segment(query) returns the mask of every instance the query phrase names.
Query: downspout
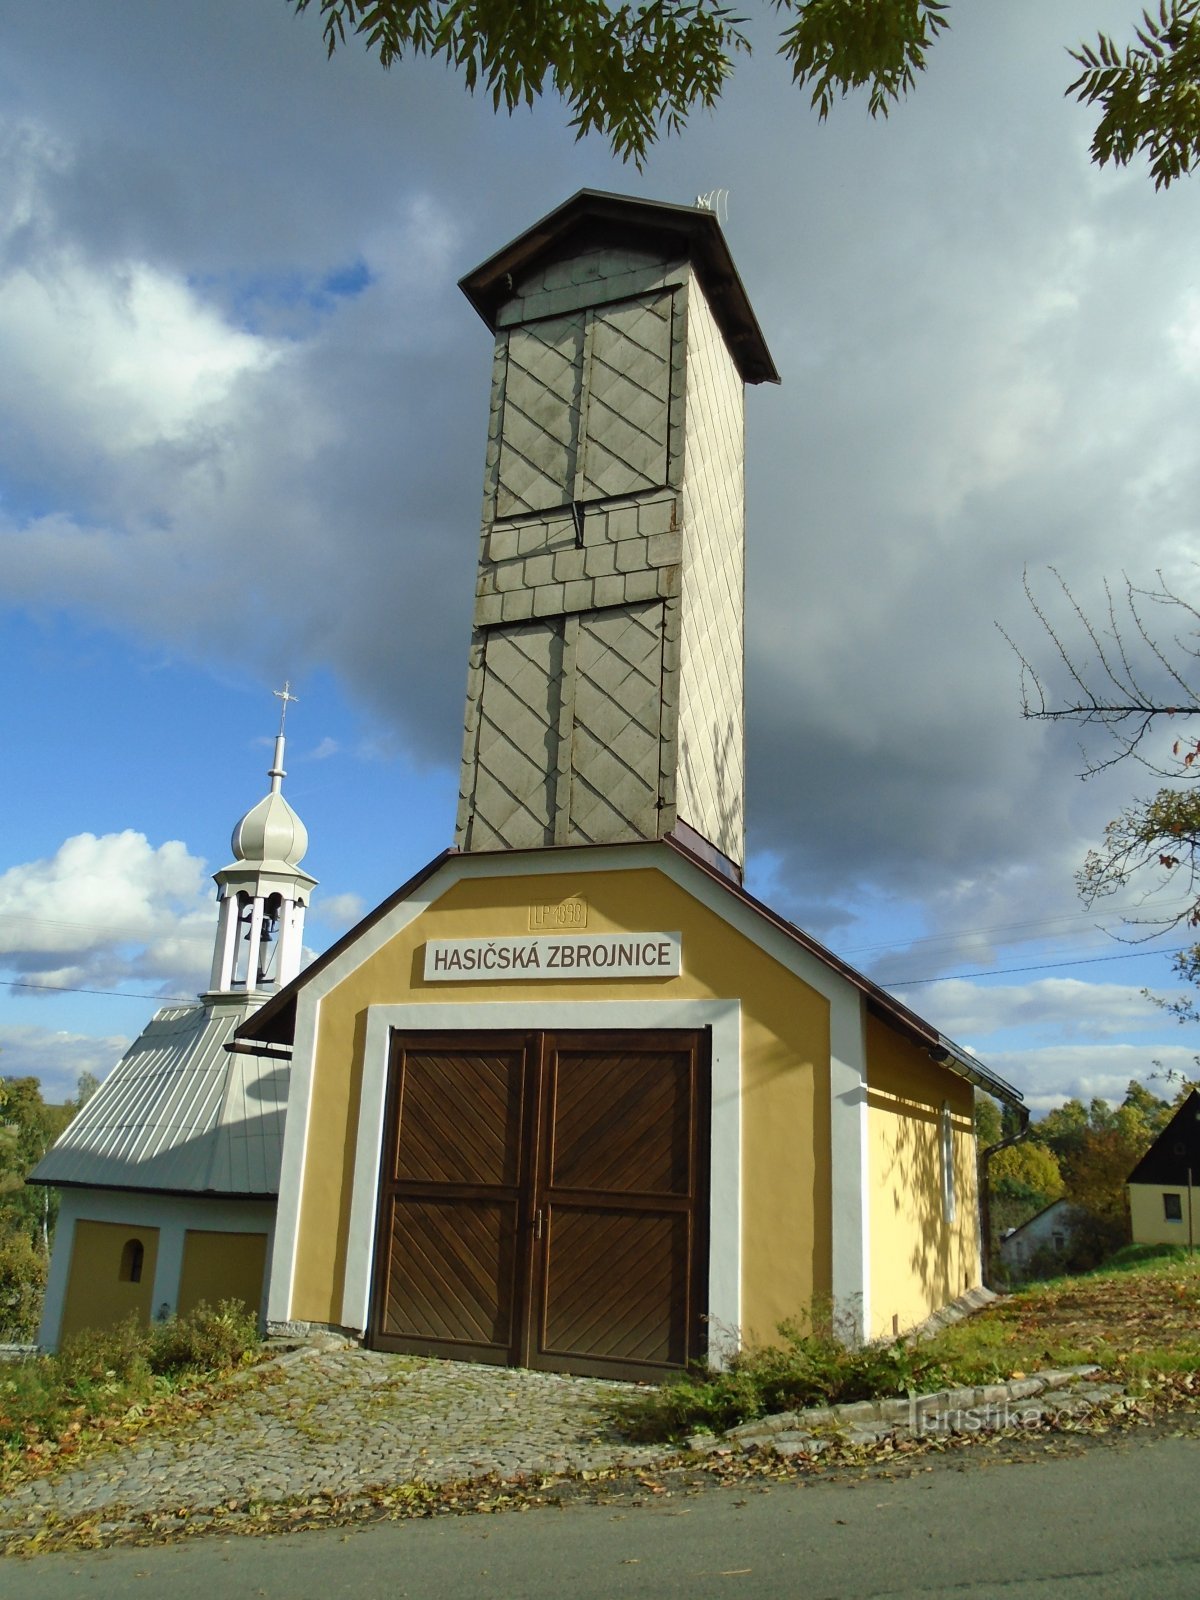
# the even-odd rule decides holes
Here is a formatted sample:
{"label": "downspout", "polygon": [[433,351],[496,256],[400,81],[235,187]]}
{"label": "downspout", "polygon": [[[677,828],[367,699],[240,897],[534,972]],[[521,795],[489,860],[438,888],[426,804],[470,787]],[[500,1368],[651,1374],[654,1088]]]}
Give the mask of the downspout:
{"label": "downspout", "polygon": [[1029,1109],[1023,1105],[1013,1105],[1019,1119],[1018,1131],[979,1152],[979,1194],[981,1238],[982,1275],[985,1286],[992,1289],[991,1231],[990,1227],[991,1201],[990,1161],[999,1152],[1024,1140],[1029,1131],[1030,1117]]}

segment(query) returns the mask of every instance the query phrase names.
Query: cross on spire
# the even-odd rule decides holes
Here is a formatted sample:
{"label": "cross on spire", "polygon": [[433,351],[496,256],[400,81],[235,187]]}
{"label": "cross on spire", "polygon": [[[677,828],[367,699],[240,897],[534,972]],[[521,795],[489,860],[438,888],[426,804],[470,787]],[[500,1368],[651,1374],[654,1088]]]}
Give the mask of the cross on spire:
{"label": "cross on spire", "polygon": [[279,735],[283,737],[285,725],[287,706],[289,702],[298,702],[298,697],[290,693],[290,680],[285,680],[283,689],[273,691],[274,696],[282,700]]}

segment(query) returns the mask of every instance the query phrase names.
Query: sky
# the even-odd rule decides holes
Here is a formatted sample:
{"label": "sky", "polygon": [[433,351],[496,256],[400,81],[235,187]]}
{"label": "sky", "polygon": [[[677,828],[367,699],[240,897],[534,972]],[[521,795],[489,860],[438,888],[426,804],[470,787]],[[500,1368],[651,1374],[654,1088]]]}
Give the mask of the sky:
{"label": "sky", "polygon": [[1066,97],[1070,46],[1102,27],[1127,36],[1132,0],[961,0],[916,92],[884,122],[851,97],[820,124],[774,54],[771,8],[748,5],[754,43],[718,106],[654,149],[641,172],[573,133],[553,96],[508,119],[432,62],[382,69],[354,42],[327,61],[318,18],[268,0],[9,0],[0,42],[0,650],[8,685],[0,704],[0,1074],[38,1074],[50,1099],[67,1097],[83,1069],[103,1077],[160,1002],[204,987],[216,928],[212,873],[229,861],[229,830],[265,789],[282,683],[292,684],[285,791],[311,834],[306,866],[319,880],[305,936],[318,952],[452,840],[492,340],[455,285],[460,277],[582,186],[680,203],[727,189],[726,235],[783,381],[747,393],[748,886],[1020,1087],[1037,1113],[1073,1095],[1120,1098],[1130,1078],[1191,1069],[1200,1041],[1143,997],[1178,993],[1168,957],[1185,933],[1123,943],[1120,913],[1148,914],[1134,890],[1088,911],[1074,875],[1110,817],[1156,784],[1127,762],[1083,782],[1079,730],[1023,720],[1015,642],[1055,682],[1053,649],[1024,596],[1023,573],[1073,649],[1080,633],[1050,570],[1098,617],[1106,579],[1195,587],[1200,366],[1200,177],[1156,194],[1143,166],[1101,171],[1089,163],[1090,115]]}

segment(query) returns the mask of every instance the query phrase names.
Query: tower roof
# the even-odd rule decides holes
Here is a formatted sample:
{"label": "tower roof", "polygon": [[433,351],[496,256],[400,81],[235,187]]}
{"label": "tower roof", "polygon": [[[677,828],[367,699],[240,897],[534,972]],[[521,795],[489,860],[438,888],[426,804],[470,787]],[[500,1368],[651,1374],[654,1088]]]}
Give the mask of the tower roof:
{"label": "tower roof", "polygon": [[274,760],[268,774],[270,781],[269,791],[236,824],[231,837],[231,847],[235,860],[217,875],[218,881],[232,874],[243,874],[248,871],[297,877],[315,883],[299,866],[308,848],[307,828],[282,793],[282,781],[286,774],[283,767],[285,740],[282,728],[275,741]]}
{"label": "tower roof", "polygon": [[496,332],[498,308],[512,295],[514,278],[547,258],[557,257],[582,234],[618,239],[624,243],[641,242],[686,255],[693,263],[742,379],[748,383],[781,381],[715,214],[707,209],[653,201],[583,188],[460,280],[460,287],[492,332]]}
{"label": "tower roof", "polygon": [[307,830],[295,811],[278,790],[274,788],[253,806],[237,824],[231,837],[231,845],[235,858],[240,862],[267,865],[278,868],[293,868],[299,864],[309,846]]}
{"label": "tower roof", "polygon": [[158,1011],[116,1067],[30,1175],[30,1183],[245,1196],[274,1196],[278,1190],[288,1079],[287,1066],[277,1061],[228,1051],[235,1030],[258,1001],[246,996],[208,997],[199,1005],[169,1006]]}

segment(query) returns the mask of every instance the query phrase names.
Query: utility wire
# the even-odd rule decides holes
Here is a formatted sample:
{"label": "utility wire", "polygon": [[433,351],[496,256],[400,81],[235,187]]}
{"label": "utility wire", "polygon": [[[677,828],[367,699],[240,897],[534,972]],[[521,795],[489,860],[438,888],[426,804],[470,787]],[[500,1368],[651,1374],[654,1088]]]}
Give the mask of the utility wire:
{"label": "utility wire", "polygon": [[[876,980],[881,988],[893,990],[949,981],[962,981],[998,975],[1013,975],[1158,956],[1173,956],[1193,947],[1189,946],[1165,950],[1149,950],[1133,951],[1104,956],[1080,958],[1015,967],[997,968],[900,980]],[[143,993],[139,992],[41,984],[17,980],[0,980],[0,986],[24,989],[47,994],[84,994],[93,996],[153,1000],[163,1003],[193,1003],[196,997],[192,995],[185,996]]]}
{"label": "utility wire", "polygon": [[187,1003],[195,1000],[195,996],[179,996],[143,993],[119,990],[110,990],[43,984],[17,980],[0,980],[0,986],[25,989],[48,994],[80,994],[115,997],[129,999],[134,998],[164,1002]]}
{"label": "utility wire", "polygon": [[1170,950],[1138,951],[1099,957],[1083,958],[1018,967],[1001,968],[923,978],[882,982],[880,986],[890,990],[955,980],[964,980],[996,975],[1028,973],[1107,962],[1177,954],[1193,947],[1189,946]]}

